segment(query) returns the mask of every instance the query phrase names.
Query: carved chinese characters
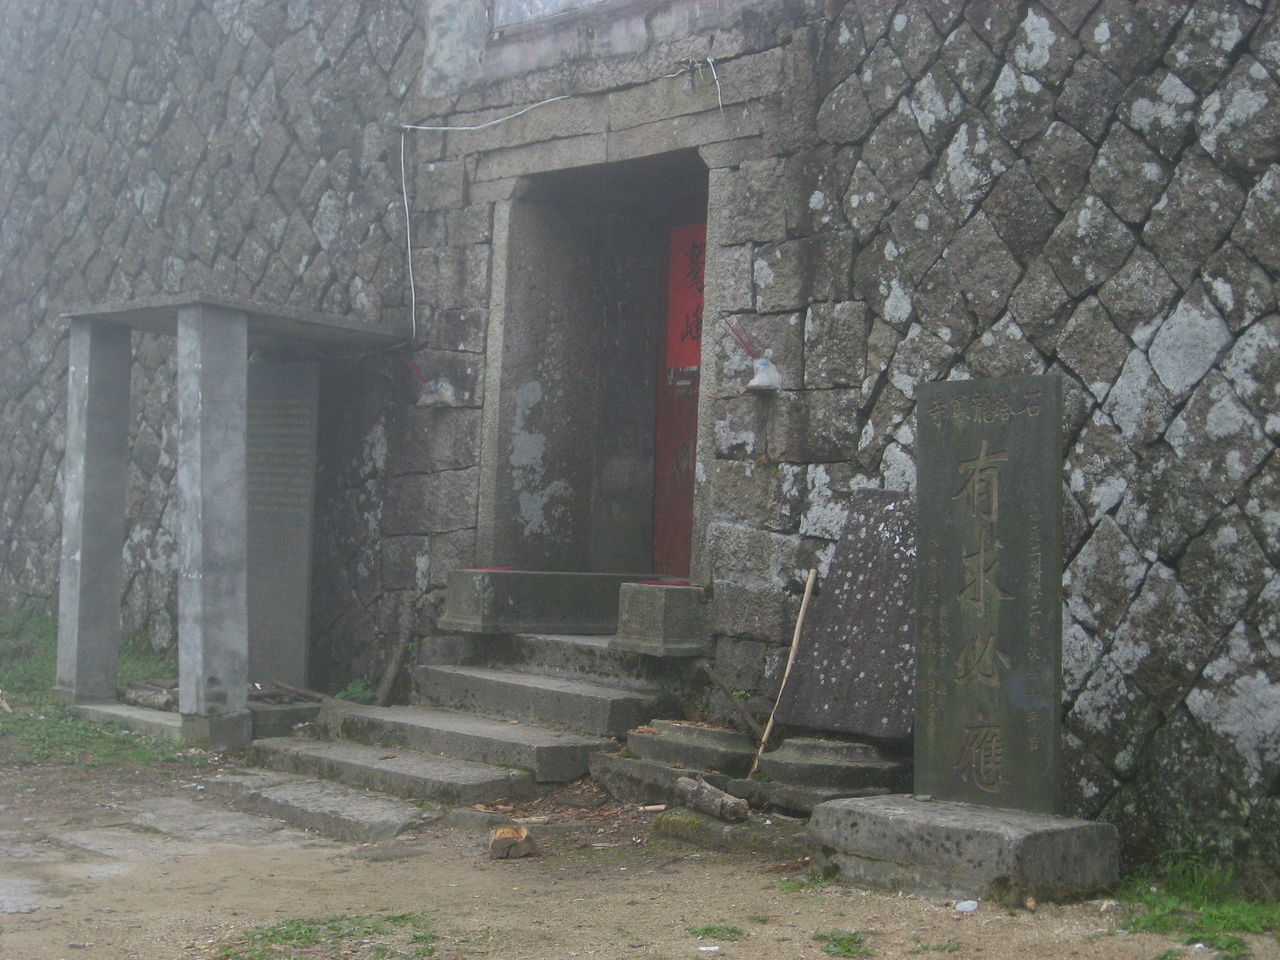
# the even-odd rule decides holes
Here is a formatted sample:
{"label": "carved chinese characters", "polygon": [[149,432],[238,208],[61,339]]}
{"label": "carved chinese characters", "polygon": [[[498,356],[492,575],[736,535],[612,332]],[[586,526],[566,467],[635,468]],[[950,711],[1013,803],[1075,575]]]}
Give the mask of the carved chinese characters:
{"label": "carved chinese characters", "polygon": [[918,411],[918,602],[916,712],[916,790],[936,797],[1048,813],[1058,811],[1060,743],[1057,714],[1060,684],[1061,482],[1061,387],[1056,377],[1027,377],[996,380],[935,383],[921,387]]}

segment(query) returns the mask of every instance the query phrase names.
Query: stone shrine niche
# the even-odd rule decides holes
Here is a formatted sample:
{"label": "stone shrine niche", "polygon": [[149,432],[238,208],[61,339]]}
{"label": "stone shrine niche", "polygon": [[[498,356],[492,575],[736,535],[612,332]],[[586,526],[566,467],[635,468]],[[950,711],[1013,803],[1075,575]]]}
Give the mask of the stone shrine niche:
{"label": "stone shrine niche", "polygon": [[1061,382],[1053,376],[931,383],[921,387],[917,411],[918,599],[915,766],[916,792],[944,799],[1055,814],[1060,806],[1061,569]]}
{"label": "stone shrine niche", "polygon": [[906,744],[913,727],[915,589],[914,584],[915,546],[913,503],[908,496],[890,491],[858,490],[851,497],[847,522],[820,590],[814,597],[798,655],[778,708],[779,722],[885,743]]}
{"label": "stone shrine niche", "polygon": [[403,336],[340,317],[196,294],[87,307],[67,314],[70,324],[67,439],[56,696],[69,703],[114,702],[121,627],[122,539],[129,411],[130,329],[174,335],[177,361],[178,429],[178,614],[179,710],[183,737],[218,749],[245,744],[252,736],[247,690],[251,678],[305,681],[316,416],[315,363],[249,363],[251,349],[314,354],[318,345],[363,349],[396,345]]}

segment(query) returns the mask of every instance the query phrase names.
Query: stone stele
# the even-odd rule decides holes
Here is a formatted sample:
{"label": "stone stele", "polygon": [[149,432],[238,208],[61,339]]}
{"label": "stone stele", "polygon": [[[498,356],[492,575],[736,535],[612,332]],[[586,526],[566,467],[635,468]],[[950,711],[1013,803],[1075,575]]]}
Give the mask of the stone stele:
{"label": "stone stele", "polygon": [[911,737],[913,722],[915,584],[915,538],[911,500],[899,493],[863,489],[852,496],[846,525],[819,593],[815,595],[791,675],[779,705],[778,719],[784,723],[884,742],[903,741]]}

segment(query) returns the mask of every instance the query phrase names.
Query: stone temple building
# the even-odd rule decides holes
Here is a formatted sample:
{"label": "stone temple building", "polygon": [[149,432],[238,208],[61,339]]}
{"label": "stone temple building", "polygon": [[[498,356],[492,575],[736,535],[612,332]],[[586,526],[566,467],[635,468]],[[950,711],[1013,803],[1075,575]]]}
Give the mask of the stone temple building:
{"label": "stone temple building", "polygon": [[[766,715],[777,689],[807,570],[825,575],[851,509],[871,490],[915,494],[917,389],[926,381],[1045,374],[1061,379],[1064,400],[1062,712],[1067,811],[1115,822],[1133,856],[1197,842],[1265,874],[1280,861],[1280,170],[1280,6],[1257,0],[530,0],[27,0],[0,4],[0,607],[57,606],[67,443],[68,319],[85,304],[256,303],[293,315],[343,318],[353,339],[307,346],[319,369],[305,682],[321,690],[381,677],[400,629],[414,638],[398,696],[413,702],[422,666],[449,661],[455,634],[441,626],[449,570],[476,567],[679,576],[703,589],[703,648],[721,685],[701,694],[701,716],[733,724],[737,705]],[[175,643],[179,617],[178,366],[173,337],[142,325],[132,333],[122,586],[124,635]],[[756,370],[734,331],[776,367],[779,390],[743,393]],[[702,288],[700,301],[674,288],[682,270]]]}

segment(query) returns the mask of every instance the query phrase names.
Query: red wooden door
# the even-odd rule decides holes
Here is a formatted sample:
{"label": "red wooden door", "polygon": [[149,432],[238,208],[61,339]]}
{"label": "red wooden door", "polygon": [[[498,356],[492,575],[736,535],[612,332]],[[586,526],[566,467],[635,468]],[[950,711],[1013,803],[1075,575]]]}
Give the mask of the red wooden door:
{"label": "red wooden door", "polygon": [[697,421],[697,404],[701,350],[706,224],[699,223],[671,229],[668,266],[666,330],[657,378],[655,453],[654,524],[654,568],[656,573],[685,578],[690,572]]}

